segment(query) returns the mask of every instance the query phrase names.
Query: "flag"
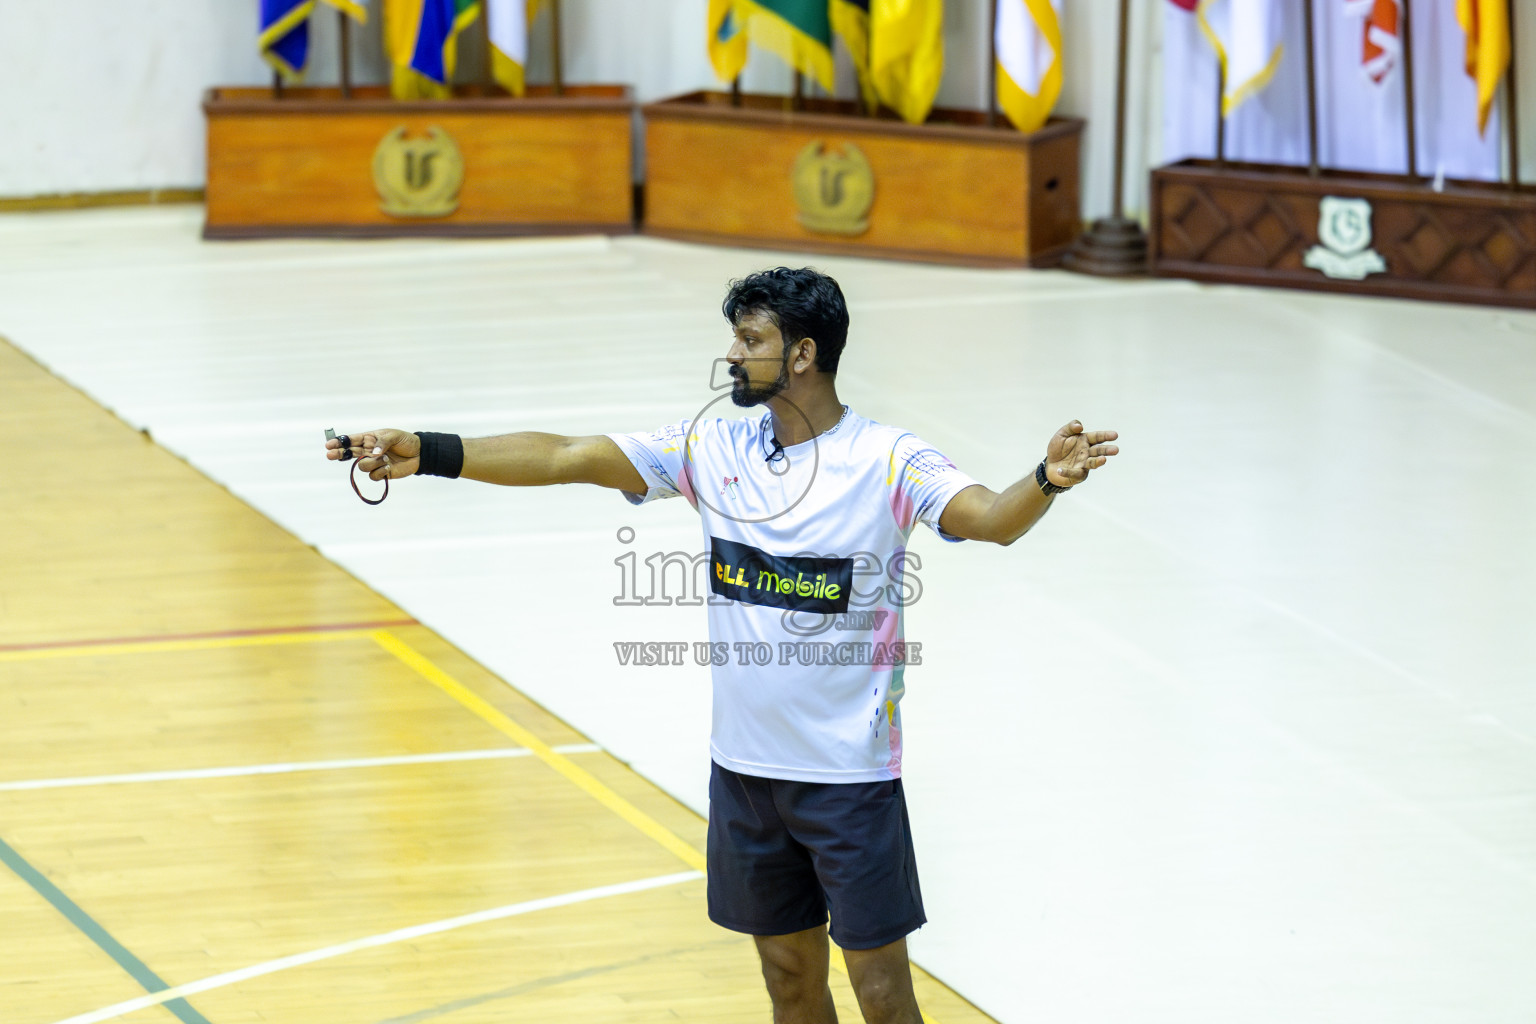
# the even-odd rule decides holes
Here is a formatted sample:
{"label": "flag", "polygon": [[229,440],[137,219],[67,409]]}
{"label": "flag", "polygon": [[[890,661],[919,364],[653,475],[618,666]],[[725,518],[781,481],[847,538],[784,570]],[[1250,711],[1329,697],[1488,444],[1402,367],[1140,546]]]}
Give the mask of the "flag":
{"label": "flag", "polygon": [[871,67],[870,76],[882,101],[910,123],[921,123],[927,118],[939,86],[943,68],[942,23],[943,0],[870,0]]}
{"label": "flag", "polygon": [[456,61],[457,35],[479,14],[479,0],[386,0],[385,36],[387,49],[393,66],[392,93],[397,98],[447,97]]}
{"label": "flag", "polygon": [[736,11],[735,0],[709,0],[707,31],[707,47],[710,60],[716,74],[721,80],[731,82],[740,75],[748,58],[748,41],[742,18]]}
{"label": "flag", "polygon": [[315,5],[315,0],[261,0],[259,44],[261,54],[264,60],[287,79],[295,80],[301,77],[307,63],[309,37],[308,20]]}
{"label": "flag", "polygon": [[1378,85],[1383,84],[1399,62],[1402,48],[1399,33],[1399,0],[1344,0],[1345,15],[1364,17],[1362,66],[1367,76]]}
{"label": "flag", "polygon": [[830,0],[829,15],[833,32],[843,40],[855,68],[861,93],[868,108],[873,109],[879,101],[870,72],[869,62],[871,41],[870,36],[870,0]]}
{"label": "flag", "polygon": [[994,40],[997,59],[997,103],[1017,129],[1023,132],[1034,132],[1044,125],[1060,94],[1063,82],[1061,33],[1059,19],[1060,0],[997,0]]}
{"label": "flag", "polygon": [[737,0],[735,8],[737,16],[745,19],[747,33],[751,41],[774,52],[798,72],[809,75],[830,93],[833,88],[833,61],[831,51],[831,27],[828,0]]}
{"label": "flag", "polygon": [[1273,77],[1280,64],[1283,50],[1280,40],[1281,0],[1200,0],[1196,12],[1201,30],[1216,52],[1224,74],[1223,114],[1228,117],[1248,98],[1264,88]]}
{"label": "flag", "polygon": [[529,30],[544,0],[484,0],[490,45],[491,73],[494,80],[514,96],[525,95]]}
{"label": "flag", "polygon": [[1485,132],[1494,98],[1500,84],[1508,70],[1511,58],[1510,24],[1505,0],[1457,0],[1457,18],[1466,35],[1466,71],[1476,82],[1478,101],[1478,124],[1480,132]]}
{"label": "flag", "polygon": [[[260,0],[260,25],[259,44],[262,57],[288,80],[296,80],[302,77],[307,63],[309,37],[308,21],[316,5],[316,0]],[[367,18],[363,0],[326,0],[333,6],[361,23],[365,23]]]}
{"label": "flag", "polygon": [[1194,12],[1198,5],[1199,0],[1170,0],[1175,6],[1187,11]]}

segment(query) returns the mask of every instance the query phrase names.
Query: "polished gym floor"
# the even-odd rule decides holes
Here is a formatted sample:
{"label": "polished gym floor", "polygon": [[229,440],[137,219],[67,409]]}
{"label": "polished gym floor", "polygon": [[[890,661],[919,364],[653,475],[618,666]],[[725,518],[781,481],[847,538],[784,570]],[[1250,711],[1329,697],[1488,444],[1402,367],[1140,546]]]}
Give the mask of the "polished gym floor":
{"label": "polished gym floor", "polygon": [[[632,507],[615,493],[580,486],[519,490],[437,479],[397,480],[383,506],[365,507],[321,451],[325,429],[637,431],[693,415],[716,397],[709,375],[729,340],[718,306],[728,279],[776,262],[817,264],[841,280],[854,319],[838,389],[861,414],[912,429],[995,490],[1032,471],[1050,434],[1070,418],[1121,431],[1122,454],[1010,549],[913,535],[921,592],[909,609],[905,776],[930,924],[911,938],[924,1010],[933,1022],[1516,1024],[1536,1017],[1536,545],[1536,463],[1526,449],[1536,415],[1536,314],[1153,281],[1109,282],[1050,272],[981,271],[603,238],[482,242],[200,242],[198,206],[0,217],[0,420],[6,441],[0,493],[0,1021],[279,1023],[762,1021],[769,1014],[750,941],[708,923],[701,875],[710,691],[706,667],[622,664],[615,644],[706,639],[702,608],[616,606],[628,564],[703,547],[696,517],[683,501]],[[833,975],[841,1020],[860,1019],[844,977]]]}

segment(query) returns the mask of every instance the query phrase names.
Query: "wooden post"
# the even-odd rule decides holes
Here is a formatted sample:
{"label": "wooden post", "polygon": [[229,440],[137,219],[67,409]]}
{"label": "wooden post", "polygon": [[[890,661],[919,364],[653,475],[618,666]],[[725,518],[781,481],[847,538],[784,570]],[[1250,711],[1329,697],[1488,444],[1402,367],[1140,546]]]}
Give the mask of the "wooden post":
{"label": "wooden post", "polygon": [[1510,62],[1506,84],[1506,100],[1505,119],[1508,126],[1507,137],[1510,154],[1509,183],[1512,189],[1519,190],[1521,181],[1519,119],[1518,80],[1517,70],[1519,53],[1517,39],[1516,11],[1518,4],[1513,0],[1509,0]]}
{"label": "wooden post", "polygon": [[1314,0],[1303,0],[1306,58],[1309,175],[1315,178],[1320,176],[1318,133],[1318,107],[1316,61],[1316,40]]}
{"label": "wooden post", "polygon": [[342,99],[352,99],[351,62],[350,17],[338,8],[337,15],[339,22],[339,39],[338,44],[340,63],[340,87]]}
{"label": "wooden post", "polygon": [[997,0],[991,0],[989,7],[990,13],[987,31],[989,42],[988,50],[989,56],[987,82],[987,115],[986,124],[990,127],[996,126],[997,116],[997,61],[996,38]]}
{"label": "wooden post", "polygon": [[1415,79],[1414,71],[1415,65],[1412,29],[1411,0],[1402,0],[1400,7],[1400,22],[1402,47],[1407,150],[1407,172],[1410,178],[1418,178]]}
{"label": "wooden post", "polygon": [[552,93],[557,96],[563,95],[564,91],[562,53],[562,36],[560,12],[561,8],[561,0],[550,0],[552,51]]}

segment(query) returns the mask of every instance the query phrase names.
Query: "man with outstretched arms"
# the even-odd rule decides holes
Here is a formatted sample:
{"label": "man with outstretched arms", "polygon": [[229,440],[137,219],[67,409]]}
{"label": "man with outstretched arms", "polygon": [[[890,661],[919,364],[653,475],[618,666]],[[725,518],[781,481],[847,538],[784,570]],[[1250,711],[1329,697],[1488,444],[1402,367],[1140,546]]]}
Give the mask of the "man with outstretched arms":
{"label": "man with outstretched arms", "polygon": [[914,434],[864,418],[840,402],[834,386],[849,319],[837,282],[811,269],[777,268],[732,283],[723,308],[735,336],[726,357],[735,405],[768,407],[760,418],[686,418],[651,432],[570,437],[529,431],[485,438],[381,429],[327,442],[328,459],[359,457],[373,480],[423,473],[517,486],[582,482],[620,490],[632,504],[681,495],[699,512],[706,544],[713,685],[707,887],[710,919],[755,938],[776,1021],[827,1024],[836,1018],[828,983],[828,934],[843,950],[863,1016],[872,1024],[919,1024],[904,938],[925,922],[901,781],[903,668],[909,659],[900,624],[912,581],[904,579],[907,537],[920,521],[948,541],[971,539],[1011,545],[1046,512],[1055,494],[1079,484],[1118,451],[1115,431],[1087,431],[1075,420],[1050,437],[1043,461],[1000,494],[977,483]]}

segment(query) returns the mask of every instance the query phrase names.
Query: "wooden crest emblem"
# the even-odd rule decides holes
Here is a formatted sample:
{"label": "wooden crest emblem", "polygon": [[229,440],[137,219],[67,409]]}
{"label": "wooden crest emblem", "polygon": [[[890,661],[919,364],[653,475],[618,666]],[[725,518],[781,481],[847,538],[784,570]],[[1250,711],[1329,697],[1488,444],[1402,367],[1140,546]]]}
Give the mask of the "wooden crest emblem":
{"label": "wooden crest emblem", "polygon": [[462,155],[451,136],[438,126],[431,127],[426,138],[406,139],[406,128],[402,125],[389,132],[376,147],[372,163],[373,182],[381,199],[381,211],[393,217],[431,218],[448,216],[456,211],[464,174]]}
{"label": "wooden crest emblem", "polygon": [[868,213],[873,203],[875,183],[872,167],[860,149],[852,143],[845,143],[837,150],[818,140],[805,147],[796,158],[792,173],[793,192],[799,209],[798,220],[810,231],[850,236],[862,235],[869,228]]}

